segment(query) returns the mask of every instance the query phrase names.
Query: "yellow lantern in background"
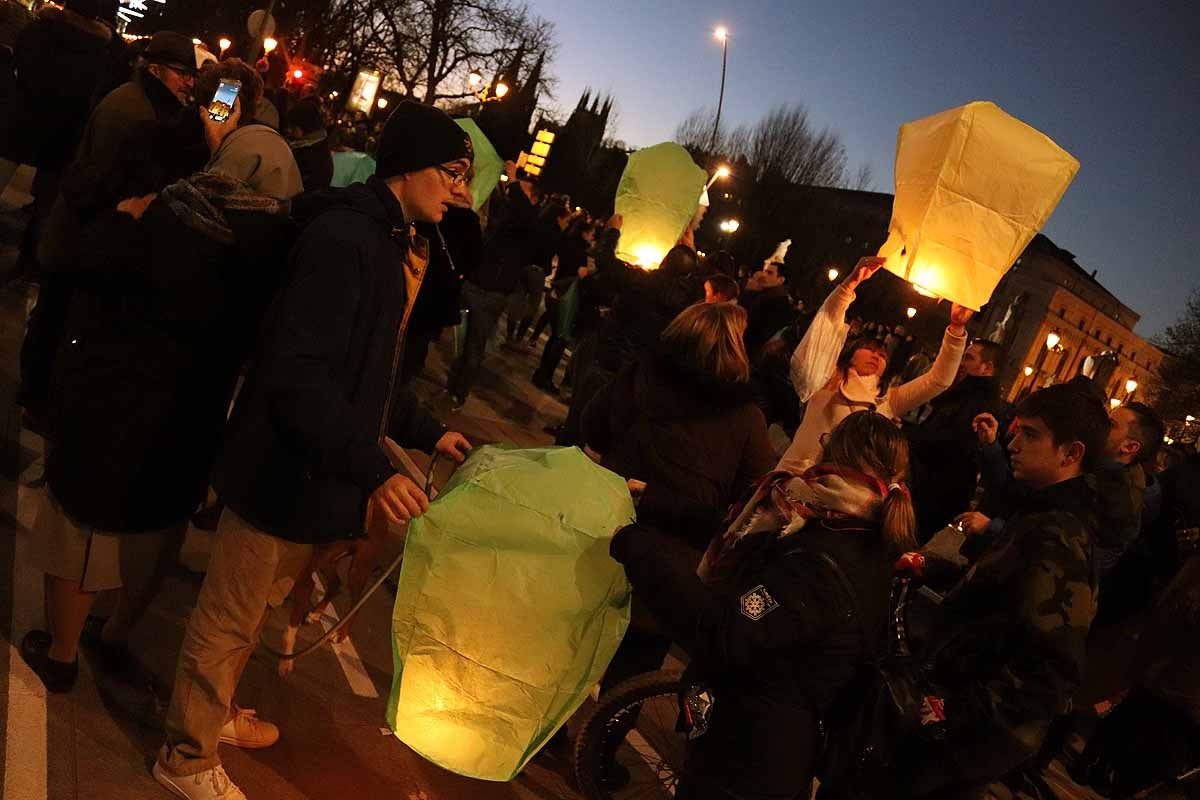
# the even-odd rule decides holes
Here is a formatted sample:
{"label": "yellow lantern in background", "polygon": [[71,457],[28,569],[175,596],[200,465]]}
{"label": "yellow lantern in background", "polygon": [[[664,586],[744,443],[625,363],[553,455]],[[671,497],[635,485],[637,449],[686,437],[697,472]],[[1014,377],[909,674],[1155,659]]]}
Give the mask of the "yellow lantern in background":
{"label": "yellow lantern in background", "polygon": [[903,125],[899,132],[895,170],[896,192],[888,238],[878,254],[887,258],[885,268],[914,284],[919,292],[942,297],[976,310],[988,301],[996,285],[1051,214],[1079,169],[1079,162],[1045,135],[1006,113],[993,103],[978,101]]}
{"label": "yellow lantern in background", "polygon": [[657,269],[669,250],[676,245],[696,215],[707,180],[707,174],[681,145],[669,142],[639,150],[631,155],[618,186],[615,202],[615,212],[624,218],[616,253],[619,259],[648,270]]}

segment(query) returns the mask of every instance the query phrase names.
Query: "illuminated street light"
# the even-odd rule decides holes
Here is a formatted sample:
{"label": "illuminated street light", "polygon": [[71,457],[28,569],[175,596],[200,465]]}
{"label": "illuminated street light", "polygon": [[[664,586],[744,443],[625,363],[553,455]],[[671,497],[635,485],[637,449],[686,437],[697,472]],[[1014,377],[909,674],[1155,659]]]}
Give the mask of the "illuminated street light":
{"label": "illuminated street light", "polygon": [[907,318],[912,319],[916,317],[917,311],[914,307],[910,307],[906,309],[906,314]]}
{"label": "illuminated street light", "polygon": [[379,98],[377,104],[378,108],[382,110],[387,108],[388,104],[388,100],[385,98]]}
{"label": "illuminated street light", "polygon": [[1127,393],[1131,394],[1137,390],[1139,384],[1136,380],[1130,379],[1125,383],[1125,388]]}
{"label": "illuminated street light", "polygon": [[1046,345],[1047,349],[1053,350],[1059,343],[1061,339],[1060,335],[1058,333],[1051,331],[1046,338]]}
{"label": "illuminated street light", "polygon": [[476,71],[471,71],[468,77],[468,84],[473,89],[481,84],[483,80],[482,75]]}
{"label": "illuminated street light", "polygon": [[265,53],[270,54],[278,45],[278,41],[272,37],[266,37],[263,41],[263,46]]}
{"label": "illuminated street light", "polygon": [[1185,424],[1192,424],[1197,419],[1193,415],[1189,414],[1185,416]]}
{"label": "illuminated street light", "polygon": [[335,90],[330,93],[330,96],[329,94],[330,99],[335,99],[339,96],[339,92]]}
{"label": "illuminated street light", "polygon": [[714,38],[718,41],[724,42],[727,40],[729,33],[727,28],[723,26],[719,26],[713,31]]}
{"label": "illuminated street light", "polygon": [[834,268],[828,270],[827,274],[829,282],[832,282],[836,280],[840,274],[838,270]]}
{"label": "illuminated street light", "polygon": [[721,222],[719,227],[724,232],[729,234],[736,233],[740,226],[740,222],[735,219],[730,219]]}
{"label": "illuminated street light", "polygon": [[297,81],[302,79],[304,74],[302,70],[298,69],[293,71],[292,76]]}
{"label": "illuminated street light", "polygon": [[1110,401],[1110,405],[1113,409],[1117,408],[1121,405],[1121,401],[1117,398],[1111,398]]}
{"label": "illuminated street light", "polygon": [[192,41],[193,45],[203,45],[203,41],[201,39],[197,38],[193,38]]}
{"label": "illuminated street light", "polygon": [[226,37],[222,37],[218,42],[221,56],[223,57],[226,50],[228,50],[232,45],[232,41]]}
{"label": "illuminated street light", "polygon": [[1023,371],[1026,377],[1032,376],[1034,372],[1034,367],[1026,365]]}
{"label": "illuminated street light", "polygon": [[509,87],[504,83],[498,83],[495,88],[495,93],[497,97],[502,98],[508,93]]}

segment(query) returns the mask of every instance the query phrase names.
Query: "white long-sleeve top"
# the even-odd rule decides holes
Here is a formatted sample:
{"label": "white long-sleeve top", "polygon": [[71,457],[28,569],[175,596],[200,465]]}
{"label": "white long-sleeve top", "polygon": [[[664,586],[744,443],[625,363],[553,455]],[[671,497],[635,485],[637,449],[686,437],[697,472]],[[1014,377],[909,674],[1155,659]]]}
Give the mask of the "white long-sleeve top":
{"label": "white long-sleeve top", "polygon": [[[791,379],[799,397],[808,401],[803,420],[791,444],[778,464],[777,469],[800,473],[816,462],[822,449],[821,437],[852,413],[862,410],[872,410],[890,419],[896,420],[947,390],[954,382],[967,342],[966,333],[955,335],[948,327],[935,362],[928,372],[904,384],[891,388],[880,398],[878,388],[879,376],[860,376],[851,369],[835,387],[829,387],[835,368],[836,360],[844,344],[848,330],[844,315],[855,298],[854,290],[842,285],[829,295],[791,359]],[[821,352],[813,353],[813,344],[819,341]],[[821,368],[814,370],[813,363],[821,363]]]}

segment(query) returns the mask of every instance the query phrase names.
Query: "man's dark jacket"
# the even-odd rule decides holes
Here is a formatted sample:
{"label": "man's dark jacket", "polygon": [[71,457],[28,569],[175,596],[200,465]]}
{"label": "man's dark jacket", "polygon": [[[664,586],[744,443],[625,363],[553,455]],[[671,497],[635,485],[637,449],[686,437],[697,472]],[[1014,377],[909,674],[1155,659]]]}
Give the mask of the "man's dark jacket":
{"label": "man's dark jacket", "polygon": [[487,291],[508,294],[515,290],[530,265],[542,263],[547,243],[542,239],[538,208],[532,204],[518,184],[512,184],[504,195],[503,216],[485,243],[483,259],[477,270],[467,274],[467,279],[477,286]]}
{"label": "man's dark jacket", "polygon": [[747,351],[753,359],[770,338],[794,321],[797,314],[785,284],[758,291],[748,291],[743,294],[741,304],[746,309],[748,320],[744,338]]}
{"label": "man's dark jacket", "polygon": [[368,496],[396,473],[379,442],[381,428],[398,443],[430,451],[445,430],[409,393],[398,394],[383,425],[403,338],[402,326],[408,301],[405,276],[410,240],[400,205],[381,179],[310,197],[307,212],[316,214],[291,252],[289,280],[268,315],[254,362],[227,428],[224,449],[214,483],[225,504],[261,531],[295,542],[316,543],[361,535]]}
{"label": "man's dark jacket", "polygon": [[927,421],[908,431],[912,461],[914,504],[918,514],[919,528],[924,535],[929,536],[967,510],[975,489],[977,469],[976,455],[979,445],[976,433],[972,430],[972,420],[981,413],[991,413],[1003,424],[1002,404],[997,380],[990,376],[967,376],[931,402],[933,410]]}

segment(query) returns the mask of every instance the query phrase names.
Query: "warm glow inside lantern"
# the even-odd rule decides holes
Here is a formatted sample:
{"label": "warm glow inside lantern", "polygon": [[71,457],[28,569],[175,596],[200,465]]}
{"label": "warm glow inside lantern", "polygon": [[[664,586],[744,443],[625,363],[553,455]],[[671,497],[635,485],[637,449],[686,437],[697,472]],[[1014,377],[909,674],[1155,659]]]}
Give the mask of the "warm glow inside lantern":
{"label": "warm glow inside lantern", "polygon": [[630,589],[623,568],[607,553],[613,532],[634,520],[634,506],[624,479],[596,465],[576,447],[521,450],[490,446],[478,448],[451,479],[427,513],[410,523],[393,617],[394,683],[386,714],[394,734],[423,757],[453,772],[485,780],[510,781],[570,717],[605,672],[630,620]]}
{"label": "warm glow inside lantern", "polygon": [[616,253],[619,259],[648,270],[656,269],[671,248],[675,246],[695,216],[707,181],[707,173],[695,163],[683,147],[674,143],[663,143],[634,152],[630,157],[617,189],[614,210],[624,218]]}
{"label": "warm glow inside lantern", "polygon": [[896,191],[888,239],[879,251],[888,270],[911,282],[920,293],[946,298],[977,311],[989,299],[997,283],[1049,217],[1079,169],[1079,162],[1044,134],[1009,115],[993,103],[979,101],[901,126],[899,134],[895,169]]}

